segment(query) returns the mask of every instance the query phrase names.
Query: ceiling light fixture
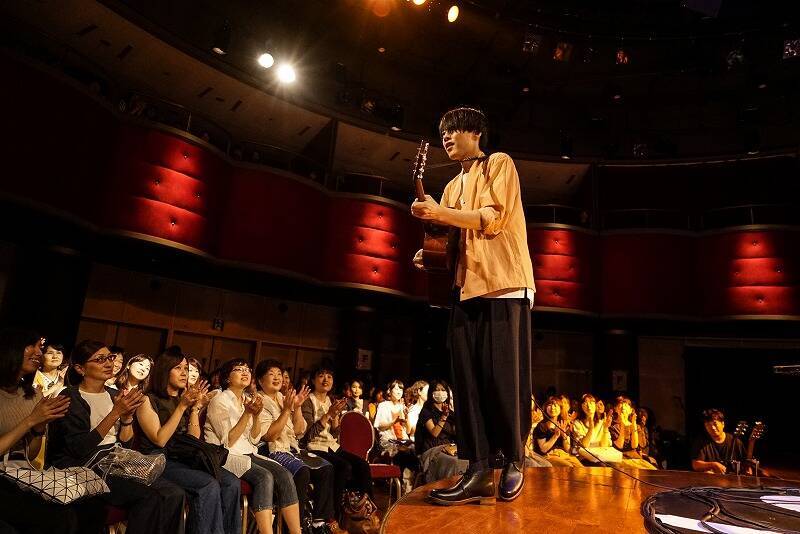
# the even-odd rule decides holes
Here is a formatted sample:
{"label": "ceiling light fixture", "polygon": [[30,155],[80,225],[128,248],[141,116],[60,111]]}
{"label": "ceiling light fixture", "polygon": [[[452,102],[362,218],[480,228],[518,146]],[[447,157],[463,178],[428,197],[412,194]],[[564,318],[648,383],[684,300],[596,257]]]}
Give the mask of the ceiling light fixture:
{"label": "ceiling light fixture", "polygon": [[229,49],[230,45],[232,29],[229,22],[226,20],[217,30],[214,35],[211,51],[219,55],[225,55]]}
{"label": "ceiling light fixture", "polygon": [[414,4],[420,6],[424,4],[425,4],[426,0],[413,0]]}
{"label": "ceiling light fixture", "polygon": [[296,79],[296,74],[294,69],[291,65],[287,64],[283,64],[278,68],[277,73],[278,80],[282,83],[288,84],[294,82]]}
{"label": "ceiling light fixture", "polygon": [[260,66],[266,69],[271,68],[274,64],[274,57],[268,52],[263,52],[258,58],[258,62]]}
{"label": "ceiling light fixture", "polygon": [[449,9],[447,14],[447,18],[448,22],[452,23],[454,22],[458,19],[460,11],[458,5],[452,5]]}

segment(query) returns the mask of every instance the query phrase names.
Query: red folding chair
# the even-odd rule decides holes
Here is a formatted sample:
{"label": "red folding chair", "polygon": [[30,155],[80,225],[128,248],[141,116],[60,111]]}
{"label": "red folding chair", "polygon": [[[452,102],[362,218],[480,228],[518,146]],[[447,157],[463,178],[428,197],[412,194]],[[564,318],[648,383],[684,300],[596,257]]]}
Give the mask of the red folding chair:
{"label": "red folding chair", "polygon": [[[347,412],[340,420],[340,445],[346,451],[368,461],[368,456],[375,443],[375,435],[373,427],[369,420],[362,414],[358,412]],[[392,501],[392,486],[396,488],[398,500],[402,492],[401,485],[402,473],[400,467],[396,465],[379,463],[377,464],[369,463],[372,480],[389,480],[389,505]]]}

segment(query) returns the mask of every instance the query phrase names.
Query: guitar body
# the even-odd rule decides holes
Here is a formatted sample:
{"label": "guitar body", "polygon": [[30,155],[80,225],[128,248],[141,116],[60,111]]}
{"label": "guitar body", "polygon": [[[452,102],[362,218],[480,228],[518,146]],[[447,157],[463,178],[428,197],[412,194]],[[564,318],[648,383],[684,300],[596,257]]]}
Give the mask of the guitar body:
{"label": "guitar body", "polygon": [[[426,222],[424,226],[424,236],[422,258],[423,269],[428,275],[428,295],[430,305],[437,307],[450,307],[460,242],[460,232],[458,228]],[[416,198],[421,201],[425,199],[425,194],[422,182],[429,144],[422,141],[415,158],[412,172],[415,188]]]}
{"label": "guitar body", "polygon": [[425,229],[422,258],[424,271],[428,274],[428,295],[430,305],[438,307],[451,307],[452,293],[455,277],[455,269],[457,264],[460,240],[460,232],[457,228],[427,223]]}

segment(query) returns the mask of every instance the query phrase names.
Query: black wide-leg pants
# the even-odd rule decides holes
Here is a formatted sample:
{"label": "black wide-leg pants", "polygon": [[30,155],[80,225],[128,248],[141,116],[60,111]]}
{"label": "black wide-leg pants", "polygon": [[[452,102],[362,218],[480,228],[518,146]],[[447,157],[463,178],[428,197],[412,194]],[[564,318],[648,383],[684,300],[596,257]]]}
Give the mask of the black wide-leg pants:
{"label": "black wide-leg pants", "polygon": [[531,366],[531,313],[528,299],[475,298],[455,302],[451,313],[448,344],[450,348],[457,429],[458,457],[473,462],[487,460],[501,449],[507,462],[524,460],[525,454],[523,437],[529,434],[531,423],[530,409],[532,389]]}

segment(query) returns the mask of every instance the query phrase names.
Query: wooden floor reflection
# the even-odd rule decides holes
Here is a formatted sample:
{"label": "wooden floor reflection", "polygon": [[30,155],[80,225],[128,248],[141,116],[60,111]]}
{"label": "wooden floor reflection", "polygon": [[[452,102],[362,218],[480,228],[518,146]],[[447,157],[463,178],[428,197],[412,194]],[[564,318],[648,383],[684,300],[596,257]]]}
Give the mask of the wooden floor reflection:
{"label": "wooden floor reflection", "polygon": [[[469,505],[454,507],[442,507],[429,504],[424,500],[431,488],[448,486],[452,481],[442,481],[418,488],[406,495],[389,510],[382,524],[381,534],[477,534],[530,532],[540,534],[605,533],[645,533],[639,506],[648,495],[664,490],[634,480],[610,468],[534,468],[526,470],[526,483],[522,495],[511,504],[498,501],[496,505]],[[763,478],[725,476],[679,471],[639,471],[631,468],[627,472],[646,481],[674,488],[692,486],[755,487],[763,485],[800,487],[800,482],[789,482]]]}

